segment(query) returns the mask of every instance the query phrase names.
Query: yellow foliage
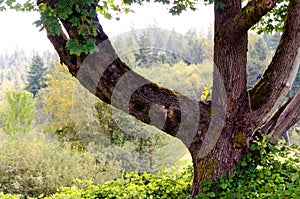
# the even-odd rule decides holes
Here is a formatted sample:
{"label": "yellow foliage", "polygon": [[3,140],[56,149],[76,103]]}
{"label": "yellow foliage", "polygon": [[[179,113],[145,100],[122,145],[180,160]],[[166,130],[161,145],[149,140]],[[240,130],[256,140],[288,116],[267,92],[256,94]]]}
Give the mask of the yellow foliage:
{"label": "yellow foliage", "polygon": [[47,87],[40,90],[38,97],[42,107],[42,114],[45,114],[49,116],[51,125],[49,125],[49,130],[53,132],[58,128],[65,125],[72,123],[71,112],[72,112],[73,100],[72,100],[74,84],[78,81],[70,75],[65,66],[62,65],[57,62],[49,71],[46,77]]}

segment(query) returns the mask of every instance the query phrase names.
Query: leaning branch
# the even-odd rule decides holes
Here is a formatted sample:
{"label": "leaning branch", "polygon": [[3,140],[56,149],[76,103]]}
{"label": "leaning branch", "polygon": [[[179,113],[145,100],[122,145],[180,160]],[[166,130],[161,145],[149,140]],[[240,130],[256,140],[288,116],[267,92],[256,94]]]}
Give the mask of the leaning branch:
{"label": "leaning branch", "polygon": [[300,62],[300,55],[299,51],[300,45],[300,0],[291,0],[289,6],[287,18],[285,22],[283,34],[281,38],[280,43],[270,64],[264,73],[261,79],[249,92],[251,103],[251,111],[255,112],[254,116],[259,120],[263,120],[270,111],[280,103],[285,95],[292,84],[298,70]]}
{"label": "leaning branch", "polygon": [[283,134],[290,128],[300,120],[300,90],[298,90],[298,91],[295,96],[294,96],[287,101],[272,117],[269,121],[264,124],[261,129],[262,133],[271,135],[273,139],[271,140],[275,141],[277,137],[281,138]]}
{"label": "leaning branch", "polygon": [[[59,36],[47,36],[54,46],[59,55],[61,60],[68,68],[71,73],[78,79],[81,84],[93,94],[103,101],[135,117],[142,122],[155,126],[170,135],[178,138],[188,146],[197,135],[200,128],[202,133],[208,129],[210,118],[210,106],[168,89],[159,86],[131,70],[127,65],[120,60],[107,36],[104,32],[97,17],[91,18],[91,20],[98,24],[97,33],[93,38],[98,46],[98,51],[90,55],[81,54],[80,56],[71,55],[66,46],[68,39],[63,33]],[[74,32],[76,27],[72,26],[66,20],[61,20],[70,38],[80,40],[80,36]],[[80,13],[75,13],[77,18],[81,18]],[[53,1],[39,1],[42,2],[53,3]]]}

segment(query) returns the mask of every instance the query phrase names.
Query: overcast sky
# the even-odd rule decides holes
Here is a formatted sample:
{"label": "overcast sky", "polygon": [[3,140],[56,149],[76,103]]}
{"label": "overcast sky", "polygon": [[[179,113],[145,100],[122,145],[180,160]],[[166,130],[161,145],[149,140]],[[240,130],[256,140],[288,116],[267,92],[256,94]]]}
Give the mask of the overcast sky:
{"label": "overcast sky", "polygon": [[[121,15],[119,21],[115,20],[107,20],[100,17],[100,21],[106,33],[111,37],[112,37],[124,32],[130,31],[133,26],[136,29],[144,28],[154,24],[159,27],[170,30],[174,29],[176,31],[180,33],[184,33],[188,30],[194,28],[199,32],[206,32],[209,27],[213,22],[213,11],[212,6],[199,6],[199,8],[196,12],[188,11],[190,12],[185,12],[179,16],[173,16],[168,12],[166,7],[159,4],[146,4],[143,6],[136,5],[132,7],[135,11],[135,13]],[[27,51],[38,50],[54,50],[49,41],[47,40],[45,32],[39,32],[39,29],[34,26],[33,22],[40,18],[38,13],[20,13],[12,11],[7,11],[3,12],[0,12],[0,23],[1,27],[0,36],[0,52],[3,53],[10,52],[16,49],[23,49]]]}

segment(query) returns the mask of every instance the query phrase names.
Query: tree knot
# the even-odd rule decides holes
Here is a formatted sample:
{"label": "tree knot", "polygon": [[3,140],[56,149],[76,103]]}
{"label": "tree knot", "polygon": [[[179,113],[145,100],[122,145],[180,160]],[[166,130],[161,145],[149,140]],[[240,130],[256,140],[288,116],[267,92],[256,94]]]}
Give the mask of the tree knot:
{"label": "tree knot", "polygon": [[265,0],[264,4],[267,9],[270,9],[274,7],[277,1],[275,0]]}

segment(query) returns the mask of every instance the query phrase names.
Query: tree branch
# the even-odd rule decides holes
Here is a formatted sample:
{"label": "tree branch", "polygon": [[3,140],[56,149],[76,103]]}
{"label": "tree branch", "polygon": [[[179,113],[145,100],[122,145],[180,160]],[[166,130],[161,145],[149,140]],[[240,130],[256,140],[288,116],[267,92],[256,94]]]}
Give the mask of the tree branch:
{"label": "tree branch", "polygon": [[[70,66],[69,68],[69,72],[74,76],[76,75],[76,71],[79,69],[77,65],[78,64],[78,60],[76,56],[75,55],[71,55],[66,46],[67,46],[68,37],[67,36],[64,32],[60,24],[60,34],[58,35],[54,35],[50,34],[49,27],[49,25],[48,24],[44,24],[45,30],[46,28],[47,36],[48,38],[54,47],[60,58],[61,65],[62,63],[67,64],[65,65]],[[45,3],[48,6],[52,8],[53,8],[58,1],[59,0],[38,0],[37,3],[38,7],[41,3]]]}
{"label": "tree branch", "polygon": [[[232,18],[230,18],[222,24],[219,34],[223,34],[224,40],[224,41],[229,42],[236,42],[241,37],[239,36],[245,33],[254,25],[259,22],[260,19],[266,14],[276,5],[277,1],[278,0],[252,0],[254,1],[249,1],[247,5],[234,14]],[[227,28],[229,27],[235,27],[233,28]]]}
{"label": "tree branch", "polygon": [[[208,128],[210,119],[210,106],[189,98],[171,90],[159,86],[131,70],[127,65],[120,60],[106,34],[105,34],[97,17],[94,17],[89,19],[98,24],[97,31],[97,35],[93,37],[99,49],[98,52],[88,55],[83,53],[79,56],[71,55],[66,46],[68,38],[63,32],[58,36],[47,35],[49,39],[59,54],[61,60],[68,68],[71,73],[78,79],[81,84],[93,94],[103,101],[135,117],[145,123],[155,126],[170,135],[179,138],[185,144],[189,146],[196,136],[199,129],[204,133]],[[77,27],[71,25],[67,20],[61,20],[71,39],[81,40],[83,38],[77,32]],[[73,13],[71,17],[75,17],[81,18],[80,13]],[[39,1],[49,3],[51,7],[55,6],[52,1]]]}
{"label": "tree branch", "polygon": [[294,96],[287,101],[272,117],[269,121],[264,124],[261,128],[262,133],[266,134],[270,134],[272,137],[272,141],[276,141],[277,137],[281,138],[284,133],[295,124],[300,120],[300,90],[298,90],[298,91],[295,96]]}
{"label": "tree branch", "polygon": [[[78,68],[77,65],[77,57],[73,55],[70,55],[66,47],[67,39],[66,35],[65,35],[62,31],[60,35],[53,35],[47,34],[47,36],[50,41],[54,47],[60,58],[61,62],[62,65],[63,63],[71,67],[69,67],[70,74],[74,75],[76,74],[74,70],[74,68]],[[47,29],[48,29],[46,26],[46,31],[49,32]],[[72,70],[70,70],[71,69],[72,67]]]}
{"label": "tree branch", "polygon": [[300,0],[291,0],[289,6],[287,18],[285,23],[284,28],[283,34],[281,38],[280,43],[270,64],[264,73],[261,79],[249,92],[251,103],[251,108],[255,113],[253,116],[259,121],[263,122],[263,120],[266,116],[272,109],[272,107],[276,108],[279,103],[281,103],[282,99],[286,94],[288,90],[292,84],[298,70],[300,62],[300,55],[299,51],[300,45]]}

